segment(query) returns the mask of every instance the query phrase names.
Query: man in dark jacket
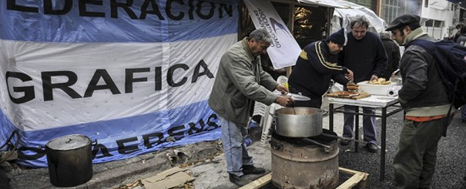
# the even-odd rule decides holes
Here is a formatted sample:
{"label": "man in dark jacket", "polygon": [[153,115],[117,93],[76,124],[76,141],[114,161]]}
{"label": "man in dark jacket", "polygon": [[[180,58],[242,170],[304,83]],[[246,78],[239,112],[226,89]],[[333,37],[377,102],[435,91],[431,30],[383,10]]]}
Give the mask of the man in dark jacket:
{"label": "man in dark jacket", "polygon": [[383,75],[383,79],[384,77],[388,82],[394,71],[398,69],[400,58],[400,49],[398,45],[390,38],[390,34],[388,33],[382,33],[384,32],[380,33],[380,37],[381,39],[387,55],[387,67]]}
{"label": "man in dark jacket", "polygon": [[[459,35],[456,41],[458,43],[463,46],[466,46],[466,26],[462,26],[459,30]],[[466,106],[465,104],[462,108],[461,114],[462,122],[465,123],[466,123]]]}
{"label": "man in dark jacket", "polygon": [[[362,16],[353,18],[350,24],[352,31],[348,35],[348,44],[341,54],[340,61],[342,61],[342,65],[347,67],[354,72],[354,83],[371,80],[376,80],[383,75],[387,65],[387,57],[382,42],[377,34],[367,31],[369,27],[369,22],[365,17]],[[366,107],[362,109],[364,114],[363,119],[363,125],[364,141],[367,142],[366,147],[367,150],[372,153],[376,153],[378,150],[376,139],[376,120],[374,116],[375,112],[375,108]],[[344,113],[344,117],[343,136],[349,138],[353,138],[354,119],[355,113]],[[345,106],[345,111],[350,112],[355,112],[356,108],[355,106]],[[351,142],[347,140],[342,140],[340,144],[343,145],[347,145]]]}
{"label": "man in dark jacket", "polygon": [[252,112],[253,101],[258,101],[263,103],[269,105],[275,102],[283,106],[288,106],[293,102],[290,96],[280,95],[271,92],[275,89],[284,93],[288,92],[285,86],[279,84],[267,73],[262,68],[260,64],[260,55],[266,52],[267,48],[273,43],[271,36],[265,29],[258,29],[251,32],[248,37],[236,43],[225,52],[221,58],[215,81],[208,102],[209,106],[219,117],[221,124],[222,135],[221,137],[230,181],[240,186],[248,183],[242,176],[246,174],[261,174],[265,173],[265,169],[254,166],[252,157],[248,154],[244,140],[248,134],[246,128]]}
{"label": "man in dark jacket", "polygon": [[[336,55],[342,50],[346,42],[346,32],[342,29],[330,35],[328,39],[314,42],[304,47],[299,56],[296,64],[288,80],[288,83],[290,88],[290,92],[295,93],[300,93],[305,96],[310,97],[311,101],[296,101],[294,106],[321,108],[322,101],[322,97],[328,89],[330,81],[333,75],[341,74],[345,74],[348,78],[352,79],[353,76],[352,71],[337,64],[337,61],[331,62],[331,57]],[[349,81],[339,80],[346,83],[339,82],[342,84],[346,85]]]}
{"label": "man in dark jacket", "polygon": [[447,115],[450,105],[446,91],[435,65],[436,61],[434,57],[421,47],[416,45],[409,45],[412,41],[419,40],[433,40],[420,28],[420,17],[413,14],[404,14],[394,19],[386,30],[392,32],[392,37],[398,44],[407,47],[400,61],[400,71],[402,79],[402,87],[398,93],[400,102],[405,112],[404,125],[400,135],[400,139],[397,152],[394,158],[393,164],[395,175],[395,180],[399,188],[430,188],[432,178],[435,172],[436,156],[438,143],[444,131],[450,122]]}

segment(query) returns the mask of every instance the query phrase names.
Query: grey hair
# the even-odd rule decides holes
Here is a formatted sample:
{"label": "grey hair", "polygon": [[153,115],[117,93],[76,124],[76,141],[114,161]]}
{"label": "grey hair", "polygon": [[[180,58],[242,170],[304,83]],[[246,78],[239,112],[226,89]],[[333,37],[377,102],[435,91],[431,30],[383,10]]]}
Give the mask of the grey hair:
{"label": "grey hair", "polygon": [[262,28],[261,29],[257,29],[251,32],[248,37],[247,39],[249,42],[252,38],[253,39],[259,42],[266,42],[270,44],[273,44],[273,41],[271,36],[267,31],[266,29]]}
{"label": "grey hair", "polygon": [[369,27],[369,22],[367,18],[363,16],[360,16],[356,17],[356,18],[352,20],[350,24],[352,30],[355,26],[357,27],[364,26],[365,26],[367,30]]}

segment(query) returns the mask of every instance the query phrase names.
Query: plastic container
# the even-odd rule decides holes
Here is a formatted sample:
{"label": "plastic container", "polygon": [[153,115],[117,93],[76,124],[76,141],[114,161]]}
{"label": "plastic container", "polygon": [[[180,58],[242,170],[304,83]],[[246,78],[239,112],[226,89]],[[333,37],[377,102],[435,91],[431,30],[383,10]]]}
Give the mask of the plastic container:
{"label": "plastic container", "polygon": [[359,88],[359,92],[363,91],[368,93],[372,95],[376,95],[389,96],[389,93],[391,89],[393,89],[394,86],[396,86],[396,84],[392,83],[388,85],[369,84],[366,82],[368,81],[358,82]]}
{"label": "plastic container", "polygon": [[288,84],[288,78],[285,76],[279,76],[277,79],[277,83],[278,83],[284,86],[288,89],[289,89]]}

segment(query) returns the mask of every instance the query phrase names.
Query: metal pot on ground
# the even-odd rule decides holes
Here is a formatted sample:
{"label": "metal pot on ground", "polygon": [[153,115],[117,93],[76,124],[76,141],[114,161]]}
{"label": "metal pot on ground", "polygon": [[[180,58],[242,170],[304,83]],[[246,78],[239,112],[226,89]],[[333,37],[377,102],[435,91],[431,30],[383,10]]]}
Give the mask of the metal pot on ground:
{"label": "metal pot on ground", "polygon": [[91,141],[87,136],[76,134],[71,134],[53,139],[46,144],[47,162],[49,171],[50,181],[54,186],[63,187],[77,186],[90,180],[93,176],[92,161]]}

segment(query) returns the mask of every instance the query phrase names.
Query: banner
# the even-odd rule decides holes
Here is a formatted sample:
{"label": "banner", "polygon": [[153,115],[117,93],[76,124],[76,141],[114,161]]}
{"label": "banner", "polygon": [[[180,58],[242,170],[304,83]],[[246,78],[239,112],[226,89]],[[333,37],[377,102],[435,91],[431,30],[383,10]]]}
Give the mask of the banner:
{"label": "banner", "polygon": [[297,59],[301,50],[300,47],[291,33],[273,6],[270,1],[264,1],[244,0],[245,3],[248,9],[250,15],[256,28],[265,28],[271,35],[273,39],[273,44],[266,50],[269,56],[275,69],[277,69],[295,65]]}
{"label": "banner", "polygon": [[77,3],[73,0],[52,1],[9,0],[0,2],[0,78],[0,110],[0,141],[2,145],[15,129],[21,133],[18,163],[31,167],[46,167],[45,144],[54,138],[70,134],[83,134],[96,143],[93,147],[94,163],[123,159],[169,147],[209,140],[217,140],[220,136],[219,121],[207,103],[221,56],[227,48],[237,41],[238,5],[237,0],[187,1],[158,0],[154,1],[98,1]]}

